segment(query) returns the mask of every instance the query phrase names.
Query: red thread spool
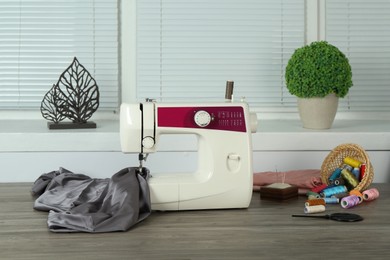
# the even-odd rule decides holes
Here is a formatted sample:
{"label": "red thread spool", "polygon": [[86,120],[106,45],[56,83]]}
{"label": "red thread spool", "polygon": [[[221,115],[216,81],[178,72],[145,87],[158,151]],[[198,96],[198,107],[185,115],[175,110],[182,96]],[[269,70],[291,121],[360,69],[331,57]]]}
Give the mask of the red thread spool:
{"label": "red thread spool", "polygon": [[321,184],[323,185],[320,185],[311,189],[311,191],[318,193],[319,193],[324,190],[324,189],[328,187],[326,184]]}
{"label": "red thread spool", "polygon": [[364,177],[366,169],[366,164],[361,164],[360,167],[360,179],[359,177],[360,181],[361,181]]}

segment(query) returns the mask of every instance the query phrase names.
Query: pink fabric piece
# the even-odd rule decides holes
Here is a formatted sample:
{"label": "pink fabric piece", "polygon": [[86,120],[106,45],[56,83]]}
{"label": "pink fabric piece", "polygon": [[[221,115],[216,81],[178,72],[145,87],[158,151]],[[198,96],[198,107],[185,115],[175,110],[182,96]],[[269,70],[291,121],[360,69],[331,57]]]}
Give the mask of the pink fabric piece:
{"label": "pink fabric piece", "polygon": [[321,175],[320,170],[316,169],[307,169],[305,170],[295,170],[283,172],[262,172],[254,173],[253,178],[253,190],[257,191],[260,190],[261,186],[265,186],[274,183],[286,183],[297,186],[299,189],[299,193],[302,194],[306,193],[309,190],[322,184]]}

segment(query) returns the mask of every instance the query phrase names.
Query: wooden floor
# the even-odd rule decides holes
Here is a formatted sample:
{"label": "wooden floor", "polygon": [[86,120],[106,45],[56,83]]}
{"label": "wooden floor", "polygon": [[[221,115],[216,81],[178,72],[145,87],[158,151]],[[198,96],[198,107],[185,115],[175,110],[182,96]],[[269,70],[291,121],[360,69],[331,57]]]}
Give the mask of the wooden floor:
{"label": "wooden floor", "polygon": [[378,188],[382,196],[375,201],[366,203],[345,211],[338,205],[327,206],[327,213],[341,212],[346,211],[360,214],[366,219],[362,222],[345,223],[322,219],[292,218],[291,214],[303,214],[304,197],[281,202],[260,199],[259,193],[254,193],[250,209],[170,212],[153,212],[150,217],[127,232],[98,234],[76,233],[52,233],[48,231],[46,223],[47,213],[32,210],[33,200],[29,192],[31,184],[17,184],[0,184],[0,259],[171,259],[333,259],[389,259],[390,253],[390,184],[371,185]]}

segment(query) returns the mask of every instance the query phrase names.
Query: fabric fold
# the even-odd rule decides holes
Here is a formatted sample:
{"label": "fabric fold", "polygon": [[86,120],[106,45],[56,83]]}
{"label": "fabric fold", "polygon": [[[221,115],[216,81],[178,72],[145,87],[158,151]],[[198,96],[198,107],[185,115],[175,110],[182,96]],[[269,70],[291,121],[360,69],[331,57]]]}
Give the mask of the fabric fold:
{"label": "fabric fold", "polygon": [[34,209],[49,212],[47,223],[50,231],[55,232],[89,232],[94,233],[103,232],[124,231],[148,217],[151,212],[151,206],[149,188],[147,181],[149,177],[149,170],[144,167],[141,174],[138,167],[124,168],[110,178],[102,179],[94,179],[82,174],[75,174],[63,168],[40,176],[33,185],[32,190],[32,194],[39,197],[35,200]]}

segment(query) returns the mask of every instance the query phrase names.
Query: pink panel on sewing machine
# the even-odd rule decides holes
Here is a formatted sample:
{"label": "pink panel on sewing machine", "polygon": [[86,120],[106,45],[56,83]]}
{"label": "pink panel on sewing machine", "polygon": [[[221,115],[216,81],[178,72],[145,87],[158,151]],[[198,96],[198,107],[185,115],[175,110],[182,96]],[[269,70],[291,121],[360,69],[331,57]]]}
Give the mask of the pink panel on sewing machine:
{"label": "pink panel on sewing machine", "polygon": [[[219,130],[242,132],[246,132],[245,116],[243,107],[239,106],[231,106],[227,107],[158,107],[157,116],[157,123],[158,127],[167,127],[190,128],[195,128]],[[208,125],[204,126],[200,126],[196,123],[194,118],[199,111],[204,113],[210,115],[211,119]]]}

